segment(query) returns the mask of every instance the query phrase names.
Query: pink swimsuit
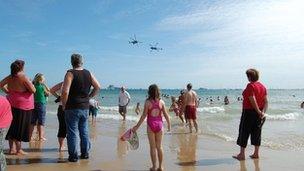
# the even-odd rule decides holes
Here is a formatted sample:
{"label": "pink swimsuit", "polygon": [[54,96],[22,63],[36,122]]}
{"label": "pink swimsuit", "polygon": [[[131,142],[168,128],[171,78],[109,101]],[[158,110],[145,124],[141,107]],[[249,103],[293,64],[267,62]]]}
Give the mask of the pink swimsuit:
{"label": "pink swimsuit", "polygon": [[8,93],[7,98],[13,108],[16,108],[24,110],[29,110],[34,109],[34,98],[33,93],[27,92],[9,91],[9,95]]}
{"label": "pink swimsuit", "polygon": [[[151,132],[157,133],[161,131],[163,127],[162,112],[160,107],[159,106],[159,101],[153,100],[149,102],[153,103],[152,104],[152,108],[150,109],[148,109],[147,123],[150,128],[153,131]],[[153,110],[158,110],[159,112],[160,113],[156,116],[152,116],[151,114]]]}

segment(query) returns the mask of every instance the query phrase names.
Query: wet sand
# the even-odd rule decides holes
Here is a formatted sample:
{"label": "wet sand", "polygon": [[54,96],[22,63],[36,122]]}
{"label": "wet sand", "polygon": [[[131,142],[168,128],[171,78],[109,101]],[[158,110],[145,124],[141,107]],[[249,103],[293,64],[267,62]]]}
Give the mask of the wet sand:
{"label": "wet sand", "polygon": [[[135,123],[127,120],[127,122],[108,120],[99,120],[95,126],[90,126],[90,135],[92,146],[89,160],[80,160],[76,163],[70,163],[66,161],[68,156],[67,151],[59,153],[57,141],[57,123],[56,116],[49,115],[47,122],[48,124],[46,129],[47,137],[47,142],[41,142],[23,143],[23,147],[29,154],[25,156],[7,156],[8,167],[8,171],[49,171],[86,170],[96,171],[103,170],[148,170],[151,165],[149,154],[149,147],[146,135],[146,125],[142,125],[139,131],[140,146],[138,150],[130,150],[128,144],[119,140],[120,135]],[[295,151],[273,150],[263,147],[261,149],[261,157],[258,161],[247,158],[247,160],[240,162],[232,158],[232,155],[237,153],[239,149],[234,143],[225,141],[204,135],[186,134],[184,129],[178,126],[174,126],[172,130],[173,134],[165,134],[163,139],[164,159],[164,166],[165,170],[195,171],[204,170],[277,170],[303,170],[304,164],[301,159],[303,158],[304,152]],[[249,147],[246,155],[249,156],[253,149]]]}

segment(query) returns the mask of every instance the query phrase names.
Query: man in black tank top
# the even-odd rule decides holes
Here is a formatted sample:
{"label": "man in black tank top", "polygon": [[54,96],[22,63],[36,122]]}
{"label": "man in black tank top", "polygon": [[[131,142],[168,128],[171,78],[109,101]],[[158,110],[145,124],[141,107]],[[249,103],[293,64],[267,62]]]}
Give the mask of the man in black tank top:
{"label": "man in black tank top", "polygon": [[[72,54],[71,58],[71,62],[73,69],[67,71],[64,81],[63,85],[62,96],[62,105],[65,112],[65,118],[67,126],[67,141],[69,157],[68,160],[71,162],[78,162],[77,141],[78,135],[80,138],[80,149],[81,153],[80,158],[83,159],[88,159],[89,157],[90,141],[89,143],[88,123],[89,103],[89,99],[93,97],[97,94],[100,89],[100,84],[92,74],[87,70],[83,68],[82,56],[78,54]],[[94,90],[90,91],[92,86]],[[79,135],[76,133],[79,132]]]}

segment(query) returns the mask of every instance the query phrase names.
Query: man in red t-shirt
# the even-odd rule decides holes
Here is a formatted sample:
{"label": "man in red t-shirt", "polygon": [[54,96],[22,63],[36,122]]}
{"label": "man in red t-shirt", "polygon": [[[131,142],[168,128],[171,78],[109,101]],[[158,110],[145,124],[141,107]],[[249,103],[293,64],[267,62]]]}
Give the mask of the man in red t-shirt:
{"label": "man in red t-shirt", "polygon": [[262,83],[258,82],[259,76],[259,72],[255,69],[248,69],[246,72],[247,77],[249,82],[247,86],[243,92],[243,109],[240,123],[239,128],[239,135],[236,143],[240,146],[240,154],[233,156],[233,157],[239,160],[245,160],[245,150],[249,136],[251,137],[251,144],[255,146],[254,153],[249,157],[254,158],[259,158],[259,147],[261,143],[261,134],[262,126],[265,120],[265,116],[264,115],[268,107],[267,92],[266,88]]}

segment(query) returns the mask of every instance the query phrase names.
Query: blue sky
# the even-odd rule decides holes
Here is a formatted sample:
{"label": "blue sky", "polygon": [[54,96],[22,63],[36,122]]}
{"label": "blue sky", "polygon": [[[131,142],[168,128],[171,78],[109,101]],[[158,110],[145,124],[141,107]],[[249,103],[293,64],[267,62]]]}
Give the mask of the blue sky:
{"label": "blue sky", "polygon": [[[254,67],[261,71],[261,80],[270,88],[304,88],[304,83],[301,78],[303,74],[304,58],[304,2],[300,0],[232,0],[207,1],[165,0],[130,0],[126,1],[118,0],[61,1],[57,0],[0,0],[0,77],[4,78],[9,72],[9,64],[16,59],[24,59],[26,63],[26,72],[31,78],[38,72],[44,73],[50,86],[62,80],[66,71],[70,66],[70,54],[75,53],[83,54],[85,61],[85,67],[94,73],[104,87],[113,84],[117,86],[124,85],[130,88],[145,88],[152,83],[157,83],[163,88],[183,88],[188,82],[192,82],[195,88],[201,87],[214,88],[243,88],[246,83],[245,70],[250,67]],[[134,33],[142,43],[138,47],[128,44],[129,39]],[[158,42],[163,51],[150,53],[149,45]]]}

